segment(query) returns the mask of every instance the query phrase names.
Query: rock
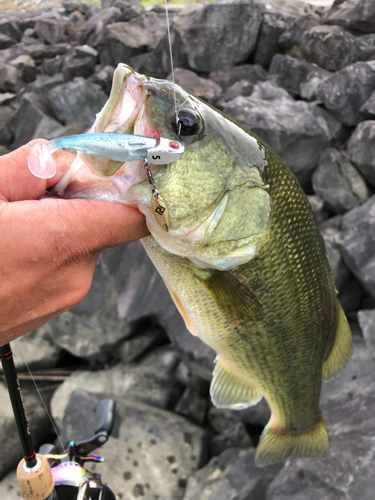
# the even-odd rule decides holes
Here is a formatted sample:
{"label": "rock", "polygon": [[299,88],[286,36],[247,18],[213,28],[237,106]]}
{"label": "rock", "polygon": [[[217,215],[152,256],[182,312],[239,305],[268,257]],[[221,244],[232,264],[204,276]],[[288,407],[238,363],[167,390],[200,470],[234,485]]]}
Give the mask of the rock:
{"label": "rock", "polygon": [[37,94],[41,97],[42,96],[46,96],[48,93],[48,91],[57,86],[64,83],[64,79],[62,73],[50,76],[48,75],[38,75],[35,81],[28,85],[27,89],[29,92],[33,92]]}
{"label": "rock", "polygon": [[5,65],[0,65],[0,92],[6,92],[17,93],[18,89],[18,82],[17,84],[18,74],[16,68],[11,65],[7,64]]}
{"label": "rock", "polygon": [[262,5],[265,12],[274,13],[282,13],[282,14],[294,17],[299,17],[304,15],[313,14],[316,16],[312,6],[300,0],[249,0],[249,3],[256,3]]}
{"label": "rock", "polygon": [[362,310],[358,312],[358,319],[363,335],[366,346],[371,357],[375,360],[375,310]]}
{"label": "rock", "polygon": [[[32,370],[41,370],[56,367],[62,355],[62,351],[59,347],[55,345],[48,333],[46,326],[39,327],[41,328],[33,330],[12,342],[12,347],[15,365],[18,372],[22,372],[27,371],[27,365]],[[0,365],[0,371],[2,374],[2,368]]]}
{"label": "rock", "polygon": [[61,44],[63,43],[52,45],[46,45],[38,43],[32,45],[26,46],[24,50],[33,58],[36,63],[40,63],[45,59],[55,58],[56,56],[60,56],[66,53],[69,47],[67,44]]}
{"label": "rock", "polygon": [[127,23],[114,23],[107,26],[103,33],[97,46],[102,64],[116,67],[118,63],[131,60],[130,58],[149,50],[153,40],[152,34],[146,31],[140,26],[135,24]]}
{"label": "rock", "polygon": [[251,83],[246,80],[240,80],[235,83],[229,88],[221,99],[221,105],[224,106],[226,102],[231,100],[238,96],[248,96],[252,94],[254,87]]}
{"label": "rock", "polygon": [[359,123],[349,140],[348,145],[348,153],[351,160],[358,168],[367,181],[373,186],[375,186],[375,120],[370,120]]}
{"label": "rock", "polygon": [[21,41],[22,33],[15,22],[11,20],[7,19],[1,19],[0,22],[0,33],[4,35],[6,35],[17,42]]}
{"label": "rock", "polygon": [[361,106],[360,111],[363,114],[367,116],[370,115],[374,115],[375,117],[375,89],[371,94],[370,96],[365,103]]}
{"label": "rock", "polygon": [[308,31],[312,28],[319,25],[319,21],[317,20],[316,15],[308,14],[303,16],[299,17],[293,21],[289,27],[280,35],[278,42],[281,47],[286,51],[286,53],[294,57],[302,57],[300,53],[299,47],[299,43],[302,35],[305,31]]}
{"label": "rock", "polygon": [[6,34],[0,33],[0,50],[6,49],[13,46],[18,42]]}
{"label": "rock", "polygon": [[111,354],[116,359],[129,363],[139,358],[152,348],[154,348],[160,345],[167,343],[168,339],[164,330],[159,325],[153,325],[151,321],[141,321],[141,323],[138,327],[136,333],[129,339],[121,340],[111,348]]}
{"label": "rock", "polygon": [[343,130],[338,121],[330,114],[316,105],[300,101],[294,101],[288,93],[283,89],[270,82],[255,85],[251,97],[238,97],[227,103],[224,109],[225,112],[267,142],[287,163],[296,175],[302,186],[306,188],[309,186],[312,172],[317,166],[320,154],[325,148],[342,140]]}
{"label": "rock", "polygon": [[375,405],[374,400],[374,361],[369,357],[361,337],[355,337],[353,356],[346,369],[338,377],[323,385],[321,407],[326,418],[331,441],[330,450],[326,458],[289,458],[284,466],[271,485],[266,496],[266,500],[308,500],[312,499],[341,500],[352,498],[364,500],[372,500],[375,483],[371,458],[375,450],[373,436],[375,429],[373,414]]}
{"label": "rock", "polygon": [[14,119],[16,112],[12,107],[8,106],[0,106],[0,145],[6,145],[11,143],[13,139],[14,135]]}
{"label": "rock", "polygon": [[27,83],[33,82],[36,78],[37,73],[37,69],[33,59],[28,55],[21,55],[16,58],[8,63],[13,66],[20,71],[21,77],[24,82]]}
{"label": "rock", "polygon": [[344,125],[353,126],[357,124],[360,120],[360,108],[367,100],[373,91],[375,84],[375,61],[359,62],[348,66],[322,81],[318,87],[318,97],[322,102]]}
{"label": "rock", "polygon": [[239,413],[240,412],[226,409],[220,409],[213,406],[209,409],[207,416],[208,421],[213,429],[216,433],[221,434],[225,432],[228,428],[232,428],[236,426],[241,421],[240,418]]}
{"label": "rock", "polygon": [[[288,55],[276,54],[272,59],[272,60],[269,70],[270,75],[275,75],[277,83],[293,95],[301,95],[304,93],[309,100],[316,97],[314,90],[316,90],[318,84],[325,78],[331,74],[315,65]],[[312,79],[314,79],[314,89],[306,88],[310,81],[310,87]]]}
{"label": "rock", "polygon": [[7,104],[9,104],[16,96],[16,94],[8,92],[6,92],[0,94],[0,106]]}
{"label": "rock", "polygon": [[22,500],[21,493],[20,495],[17,478],[16,471],[17,470],[13,470],[0,481],[0,497],[9,500]]}
{"label": "rock", "polygon": [[351,164],[348,155],[335,149],[327,149],[321,154],[318,167],[314,172],[312,178],[312,183],[314,191],[324,202],[325,209],[335,213],[344,213],[349,210],[364,203],[370,196],[369,190],[364,180],[355,167]]}
{"label": "rock", "polygon": [[208,403],[207,398],[202,395],[197,391],[193,389],[188,387],[184,391],[181,397],[174,408],[174,412],[187,418],[194,421],[199,424],[203,424],[205,420],[207,409]]}
{"label": "rock", "polygon": [[327,227],[322,229],[323,236],[333,279],[337,290],[338,290],[338,298],[343,308],[346,313],[357,310],[361,303],[362,295],[362,288],[345,263],[341,255],[336,239],[339,235],[339,228]]}
{"label": "rock", "polygon": [[56,14],[55,18],[42,18],[37,21],[34,28],[35,33],[40,40],[51,45],[53,45],[64,41],[65,37],[65,33],[66,21],[60,16]]}
{"label": "rock", "polygon": [[375,258],[373,250],[375,243],[375,194],[368,201],[359,207],[351,210],[344,215],[342,221],[342,229],[339,236],[336,240],[343,258],[349,268],[372,297],[375,298]]}
{"label": "rock", "polygon": [[49,112],[43,101],[34,93],[30,92],[23,95],[20,100],[20,104],[15,115],[14,121],[15,137],[13,147],[17,148],[37,137],[43,137],[50,132],[59,128],[62,124],[47,114]]}
{"label": "rock", "polygon": [[85,133],[90,129],[91,125],[90,123],[78,123],[80,124],[75,124],[61,127],[46,135],[44,138],[51,140],[56,138],[65,136],[76,135]]}
{"label": "rock", "polygon": [[[195,470],[206,462],[207,436],[204,430],[180,416],[138,402],[122,399],[117,401],[115,431],[108,441],[98,452],[105,457],[103,464],[90,464],[90,470],[101,474],[110,486],[117,498],[125,498],[129,500],[152,500],[156,499],[171,500],[179,500],[183,498],[187,479]],[[65,443],[72,439],[77,441],[91,436],[94,425],[94,412],[98,402],[102,397],[96,394],[91,394],[81,389],[73,394],[65,413],[63,435]]]}
{"label": "rock", "polygon": [[[0,479],[6,475],[11,470],[16,467],[22,455],[22,449],[8,392],[4,383],[0,382],[0,396],[1,400],[0,413],[0,437],[2,444],[0,458]],[[30,426],[31,433],[34,445],[37,447],[48,434],[52,427],[48,416],[38,394],[34,389],[27,389],[25,384],[21,384],[22,395]],[[43,390],[43,399],[48,406],[52,391],[48,387]]]}
{"label": "rock", "polygon": [[230,67],[245,62],[254,50],[262,19],[260,6],[256,4],[235,3],[217,4],[204,4],[192,17],[188,19],[183,38],[185,49],[190,67],[196,71],[207,72],[217,71],[223,67]]}
{"label": "rock", "polygon": [[91,77],[90,80],[91,81],[101,86],[105,93],[109,95],[111,88],[112,84],[113,76],[115,70],[114,66],[106,65]]}
{"label": "rock", "polygon": [[159,408],[170,409],[174,407],[182,393],[182,389],[172,375],[179,360],[177,353],[167,345],[147,355],[138,363],[126,363],[122,362],[109,369],[93,371],[76,371],[62,384],[58,388],[54,394],[51,403],[52,414],[58,425],[61,426],[65,408],[73,391],[82,387],[88,390],[95,391],[117,398],[122,397],[146,403]]}
{"label": "rock", "polygon": [[81,77],[77,77],[72,81],[55,87],[48,92],[48,98],[50,106],[58,120],[67,125],[77,123],[81,123],[86,122],[93,123],[95,119],[95,115],[101,110],[107,100],[107,96],[98,85],[86,81]]}
{"label": "rock", "polygon": [[270,65],[273,56],[282,50],[278,42],[280,36],[287,28],[291,26],[295,18],[293,17],[277,13],[264,13],[262,23],[254,55],[254,62],[266,68]]}
{"label": "rock", "polygon": [[323,68],[330,71],[336,71],[350,64],[360,60],[366,59],[366,52],[360,41],[349,32],[344,29],[337,26],[329,26],[324,25],[313,27],[302,34],[299,47],[302,55],[308,62],[314,63]]}
{"label": "rock", "polygon": [[9,153],[11,151],[8,148],[2,145],[0,145],[0,156],[2,156]]}
{"label": "rock", "polygon": [[178,365],[174,374],[174,376],[178,382],[197,391],[207,397],[209,390],[209,385],[208,381],[201,378],[191,371],[187,364],[182,360]]}
{"label": "rock", "polygon": [[78,58],[82,58],[91,57],[96,62],[99,54],[97,50],[90,46],[86,44],[83,45],[74,47],[74,56]]}
{"label": "rock", "polygon": [[[176,68],[174,72],[175,83],[176,83],[182,86],[197,97],[201,98],[210,103],[215,103],[220,97],[222,90],[220,86],[214,82],[200,77],[193,71],[187,70],[180,68]],[[167,78],[168,80],[172,80],[172,75],[170,74]]]}
{"label": "rock", "polygon": [[59,55],[52,59],[44,59],[42,66],[43,70],[43,74],[49,76],[53,76],[61,72],[62,71],[63,57],[62,59]]}
{"label": "rock", "polygon": [[307,195],[310,204],[316,218],[319,223],[320,223],[328,219],[329,219],[330,215],[331,215],[329,211],[325,209],[323,200],[317,196],[315,195]]}
{"label": "rock", "polygon": [[210,452],[211,456],[220,455],[224,451],[230,448],[244,448],[244,449],[252,447],[252,442],[244,424],[242,422],[238,422],[233,426],[226,429],[221,434],[213,436],[210,441]]}
{"label": "rock", "polygon": [[372,0],[343,0],[341,1],[336,1],[324,17],[324,22],[327,24],[333,24],[341,26],[345,28],[367,32],[371,32],[375,31],[375,6]]}
{"label": "rock", "polygon": [[190,476],[188,480],[185,495],[182,500],[214,500],[259,500],[264,498],[268,486],[281,468],[280,464],[269,465],[262,468],[256,467],[254,463],[255,456],[255,452],[253,448],[246,450],[241,450],[237,448],[232,448],[225,451],[220,455],[211,459],[207,465]]}
{"label": "rock", "polygon": [[72,80],[76,77],[80,77],[87,78],[94,73],[95,63],[95,59],[92,57],[83,57],[65,56],[62,66],[62,72],[66,81]]}
{"label": "rock", "polygon": [[210,73],[209,78],[216,83],[222,88],[224,92],[228,91],[231,86],[232,86],[240,80],[245,80],[254,86],[257,83],[266,81],[268,78],[268,74],[261,66],[257,65],[241,65],[231,68],[218,70]]}
{"label": "rock", "polygon": [[115,7],[111,7],[102,9],[99,11],[78,28],[74,38],[76,39],[78,43],[83,44],[95,45],[100,37],[102,33],[105,29],[107,25],[115,23],[120,20],[121,14],[121,10]]}

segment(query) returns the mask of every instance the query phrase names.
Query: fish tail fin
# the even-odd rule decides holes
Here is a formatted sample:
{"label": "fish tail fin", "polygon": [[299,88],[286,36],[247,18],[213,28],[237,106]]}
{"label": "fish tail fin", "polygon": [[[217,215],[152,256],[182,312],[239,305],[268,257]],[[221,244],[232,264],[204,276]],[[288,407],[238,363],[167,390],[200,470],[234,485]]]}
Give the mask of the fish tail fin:
{"label": "fish tail fin", "polygon": [[302,433],[288,433],[275,429],[270,423],[266,426],[261,436],[256,453],[256,461],[257,465],[261,465],[274,462],[292,455],[299,456],[321,456],[326,455],[329,449],[329,438],[325,419],[322,413],[320,421],[312,428]]}
{"label": "fish tail fin", "polygon": [[351,356],[352,352],[352,337],[350,328],[345,314],[338,300],[336,298],[338,310],[338,319],[335,340],[328,357],[323,364],[323,371],[322,376],[323,380],[328,380],[338,375],[344,368]]}

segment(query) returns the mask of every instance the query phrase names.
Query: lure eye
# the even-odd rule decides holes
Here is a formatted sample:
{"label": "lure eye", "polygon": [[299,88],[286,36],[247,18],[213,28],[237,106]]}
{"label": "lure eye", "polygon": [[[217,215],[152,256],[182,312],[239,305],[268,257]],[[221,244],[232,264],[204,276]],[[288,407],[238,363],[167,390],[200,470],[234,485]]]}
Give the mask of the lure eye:
{"label": "lure eye", "polygon": [[193,135],[197,132],[198,126],[198,121],[197,117],[193,112],[187,111],[182,111],[178,113],[178,116],[174,115],[171,120],[171,125],[174,132],[182,136],[189,136]]}

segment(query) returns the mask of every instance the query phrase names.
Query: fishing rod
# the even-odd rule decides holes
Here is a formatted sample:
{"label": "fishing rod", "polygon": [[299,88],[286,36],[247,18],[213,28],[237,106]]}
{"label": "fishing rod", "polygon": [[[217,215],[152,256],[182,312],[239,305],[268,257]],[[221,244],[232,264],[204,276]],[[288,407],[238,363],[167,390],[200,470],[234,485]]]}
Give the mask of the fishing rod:
{"label": "fishing rod", "polygon": [[116,404],[113,399],[107,398],[100,401],[97,408],[95,419],[95,431],[93,436],[77,443],[71,441],[67,450],[61,454],[57,454],[57,447],[52,444],[45,444],[36,452],[32,440],[28,421],[22,398],[21,391],[10,344],[0,347],[0,356],[23,452],[23,458],[20,462],[17,469],[17,478],[21,496],[26,500],[117,500],[111,489],[104,483],[100,474],[90,472],[84,467],[87,462],[103,462],[105,458],[94,455],[90,455],[92,451],[100,447],[108,441],[114,426]]}

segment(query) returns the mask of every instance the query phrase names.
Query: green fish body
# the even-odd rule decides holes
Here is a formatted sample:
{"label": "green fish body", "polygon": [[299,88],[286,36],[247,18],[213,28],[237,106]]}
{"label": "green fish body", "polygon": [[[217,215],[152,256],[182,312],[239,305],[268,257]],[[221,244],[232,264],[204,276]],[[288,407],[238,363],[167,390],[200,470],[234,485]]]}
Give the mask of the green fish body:
{"label": "green fish body", "polygon": [[111,97],[92,128],[92,132],[113,131],[179,140],[186,146],[182,159],[167,165],[152,169],[154,181],[169,214],[169,232],[160,226],[153,212],[150,188],[141,162],[130,162],[118,165],[110,160],[93,158],[79,153],[76,163],[55,188],[60,195],[110,199],[138,207],[145,215],[151,235],[141,241],[165,282],[190,332],[197,335],[217,352],[210,393],[213,403],[219,408],[242,409],[254,404],[264,397],[271,408],[271,417],[260,439],[256,457],[258,463],[268,463],[290,455],[313,456],[326,454],[330,446],[325,421],[319,407],[321,383],[341,371],[351,355],[351,333],[344,313],[337,299],[321,232],[306,197],[294,175],[285,163],[266,143],[221,113],[172,83],[138,75],[125,65],[120,65],[115,74]]}

